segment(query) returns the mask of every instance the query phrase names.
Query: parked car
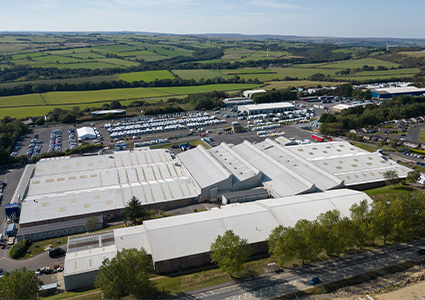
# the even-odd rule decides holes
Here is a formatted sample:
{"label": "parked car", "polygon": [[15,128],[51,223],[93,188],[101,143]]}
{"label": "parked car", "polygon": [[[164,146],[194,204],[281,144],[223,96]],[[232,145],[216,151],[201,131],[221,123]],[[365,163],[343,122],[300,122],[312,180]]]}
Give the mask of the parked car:
{"label": "parked car", "polygon": [[317,284],[321,282],[319,278],[320,277],[315,277],[311,279],[310,280],[310,284],[315,285],[313,284]]}
{"label": "parked car", "polygon": [[63,249],[59,247],[56,247],[49,250],[48,254],[49,252],[49,257],[53,257],[52,258],[60,256],[66,253],[67,252]]}

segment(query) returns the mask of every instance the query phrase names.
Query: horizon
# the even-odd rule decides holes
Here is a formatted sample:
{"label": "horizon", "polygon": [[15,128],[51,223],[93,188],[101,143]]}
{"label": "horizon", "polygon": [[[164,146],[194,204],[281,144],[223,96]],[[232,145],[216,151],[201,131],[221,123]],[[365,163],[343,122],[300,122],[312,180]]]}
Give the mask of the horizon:
{"label": "horizon", "polygon": [[252,35],[277,35],[307,37],[352,38],[425,39],[425,34],[422,29],[425,25],[425,21],[421,15],[422,9],[411,10],[412,6],[423,7],[423,3],[418,0],[411,0],[409,5],[402,5],[398,2],[378,0],[373,2],[362,0],[356,2],[328,0],[324,3],[319,3],[312,0],[287,1],[275,0],[250,0],[245,2],[240,0],[227,1],[219,0],[214,2],[190,0],[164,0],[160,1],[148,0],[107,0],[103,1],[93,0],[86,1],[78,0],[61,1],[57,0],[40,0],[35,3],[27,0],[4,3],[0,16],[0,32],[117,32],[124,32],[183,35],[233,34]]}

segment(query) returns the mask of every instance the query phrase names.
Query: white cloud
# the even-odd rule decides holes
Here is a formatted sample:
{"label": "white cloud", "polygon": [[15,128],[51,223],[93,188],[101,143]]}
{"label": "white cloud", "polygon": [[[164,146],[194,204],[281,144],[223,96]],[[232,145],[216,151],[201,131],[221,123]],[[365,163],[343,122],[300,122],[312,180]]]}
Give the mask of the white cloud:
{"label": "white cloud", "polygon": [[272,8],[291,9],[296,9],[301,8],[301,7],[297,5],[280,2],[271,0],[253,0],[248,2],[249,5],[254,6],[266,8]]}

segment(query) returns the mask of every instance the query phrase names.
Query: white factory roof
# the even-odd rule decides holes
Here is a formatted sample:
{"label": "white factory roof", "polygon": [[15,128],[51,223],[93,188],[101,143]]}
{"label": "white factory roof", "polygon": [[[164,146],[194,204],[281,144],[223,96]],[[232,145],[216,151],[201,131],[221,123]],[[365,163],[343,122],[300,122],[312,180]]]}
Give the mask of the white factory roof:
{"label": "white factory roof", "polygon": [[268,188],[274,191],[276,195],[283,197],[316,190],[314,184],[305,179],[304,178],[304,174],[299,174],[292,171],[250,143],[246,141],[231,148],[235,152],[263,173],[263,184]]}
{"label": "white factory roof", "polygon": [[231,173],[227,170],[216,160],[213,157],[202,145],[198,145],[197,147],[188,151],[180,153],[177,155],[191,175],[197,182],[201,188],[204,188],[213,185],[217,184],[217,183],[228,179],[231,177]]}
{"label": "white factory roof", "polygon": [[330,109],[337,111],[340,111],[351,108],[352,106],[353,105],[345,104],[338,104],[334,106]]}
{"label": "white factory roof", "polygon": [[74,274],[78,274],[82,272],[88,272],[98,270],[104,260],[108,258],[110,260],[116,256],[117,252],[115,245],[98,248],[69,253],[66,254],[66,258],[64,264],[64,276],[69,276]]}
{"label": "white factory roof", "polygon": [[260,173],[260,171],[239,155],[234,151],[232,150],[230,146],[224,143],[207,151],[216,158],[227,170],[233,174],[238,181],[243,181],[253,177]]}
{"label": "white factory roof", "polygon": [[322,191],[339,187],[343,187],[344,181],[316,166],[307,160],[289,151],[287,147],[283,147],[276,142],[270,139],[266,139],[264,142],[256,144],[255,146],[282,165],[297,174],[302,174],[303,178],[316,185]]}
{"label": "white factory roof", "polygon": [[112,155],[53,159],[43,160],[36,164],[36,168],[33,178],[31,178],[27,196],[22,203],[22,210],[20,218],[20,224],[36,222],[56,218],[63,218],[77,215],[97,213],[125,208],[126,202],[134,195],[144,204],[151,204],[182,199],[194,198],[199,195],[199,188],[194,181],[177,160],[173,160],[167,150],[130,151],[117,152]]}
{"label": "white factory roof", "polygon": [[418,88],[414,86],[407,86],[403,87],[397,87],[379,88],[373,90],[375,91],[382,94],[385,93],[389,94],[402,93],[422,92],[424,92],[425,94],[425,88]]}
{"label": "white factory roof", "polygon": [[401,178],[406,177],[410,169],[399,164],[389,159],[377,152],[371,153],[354,146],[346,142],[328,142],[326,143],[318,143],[286,147],[286,149],[308,161],[324,171],[344,181],[345,185],[349,186],[380,181],[384,180],[384,171],[392,170],[396,171]]}
{"label": "white factory roof", "polygon": [[288,102],[275,102],[277,103],[272,103],[254,104],[250,104],[246,105],[238,106],[239,111],[240,110],[239,107],[244,107],[245,109],[252,110],[264,110],[273,109],[290,108],[294,108],[296,107],[292,104]]}
{"label": "white factory roof", "polygon": [[77,134],[80,139],[92,138],[96,138],[96,135],[93,128],[89,127],[82,127],[77,129]]}
{"label": "white factory roof", "polygon": [[[350,217],[350,207],[355,203],[359,203],[365,199],[371,205],[372,199],[362,192],[345,189],[340,189],[326,192],[263,200],[244,204],[222,206],[222,208],[193,214],[183,215],[145,221],[143,225],[114,230],[115,240],[115,249],[111,247],[104,247],[92,252],[95,257],[99,253],[112,253],[128,248],[139,248],[143,247],[151,254],[154,262],[169,260],[175,258],[209,252],[211,245],[219,235],[224,234],[228,230],[233,230],[235,234],[248,240],[249,244],[266,241],[273,229],[280,225],[287,226],[293,226],[301,219],[313,220],[322,213],[337,209],[343,217]],[[83,250],[81,256],[74,253],[67,254],[65,261],[65,266],[70,265],[72,273],[73,262],[76,267],[87,266],[87,250]],[[96,261],[100,267],[101,261]],[[87,271],[80,268],[80,272]]]}

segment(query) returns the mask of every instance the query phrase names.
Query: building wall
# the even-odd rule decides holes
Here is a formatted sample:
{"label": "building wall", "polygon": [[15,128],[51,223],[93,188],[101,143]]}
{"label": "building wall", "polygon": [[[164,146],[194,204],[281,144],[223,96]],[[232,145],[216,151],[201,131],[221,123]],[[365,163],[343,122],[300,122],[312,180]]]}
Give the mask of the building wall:
{"label": "building wall", "polygon": [[64,275],[64,280],[65,290],[69,291],[85,287],[89,287],[93,285],[95,278],[99,271],[100,270],[95,270],[93,271],[65,276]]}
{"label": "building wall", "polygon": [[[155,273],[162,274],[174,273],[179,271],[203,266],[211,264],[210,252],[177,258],[169,260],[157,262],[154,263]],[[249,245],[252,247],[252,255],[264,254],[268,252],[268,246],[267,242],[260,242]]]}
{"label": "building wall", "polygon": [[238,191],[250,189],[261,186],[262,173],[260,171],[258,174],[253,177],[250,178],[243,181],[238,182],[234,183],[232,187],[232,191]]}
{"label": "building wall", "polygon": [[[65,229],[54,230],[43,232],[36,233],[28,235],[20,235],[18,230],[17,240],[19,241],[22,240],[26,238],[30,240],[31,241],[35,241],[54,238],[64,236],[80,233],[84,233],[87,232],[85,226],[76,226],[78,227],[74,227]],[[98,223],[94,229],[93,230],[103,229],[103,223]]]}
{"label": "building wall", "polygon": [[[224,191],[231,191],[232,189],[232,176],[229,176],[228,178],[213,185],[208,186],[201,189],[200,201],[201,200],[210,199],[211,197],[211,190],[217,188],[218,192],[218,194],[222,193]],[[214,200],[216,199],[212,199],[210,200]]]}

